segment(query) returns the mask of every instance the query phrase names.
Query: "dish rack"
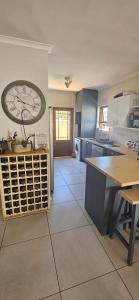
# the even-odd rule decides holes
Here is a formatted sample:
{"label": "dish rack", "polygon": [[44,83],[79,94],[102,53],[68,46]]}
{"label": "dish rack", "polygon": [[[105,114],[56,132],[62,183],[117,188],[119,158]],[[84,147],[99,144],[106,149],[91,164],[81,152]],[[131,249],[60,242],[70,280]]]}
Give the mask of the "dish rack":
{"label": "dish rack", "polygon": [[0,179],[1,197],[3,214],[4,218],[9,218],[23,215],[30,214],[41,211],[47,211],[50,207],[50,188],[49,173],[50,169],[49,165],[50,163],[49,158],[49,154],[47,151],[36,152],[0,155]]}

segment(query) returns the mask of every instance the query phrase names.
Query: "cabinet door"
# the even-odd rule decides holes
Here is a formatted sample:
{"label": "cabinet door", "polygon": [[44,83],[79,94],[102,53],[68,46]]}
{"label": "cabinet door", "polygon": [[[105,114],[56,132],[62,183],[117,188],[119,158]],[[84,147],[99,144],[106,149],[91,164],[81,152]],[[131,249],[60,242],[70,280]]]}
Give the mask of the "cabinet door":
{"label": "cabinet door", "polygon": [[103,148],[99,146],[92,144],[92,157],[96,157],[103,156]]}
{"label": "cabinet door", "polygon": [[81,112],[82,110],[82,103],[83,97],[82,96],[82,92],[77,92],[76,95],[75,107],[75,111],[77,112]]}
{"label": "cabinet door", "polygon": [[86,142],[86,157],[92,157],[92,143],[88,142]]}
{"label": "cabinet door", "polygon": [[130,96],[124,96],[120,97],[111,99],[110,104],[109,102],[108,119],[108,125],[111,126],[116,126],[127,127],[128,123],[128,116],[130,108],[130,102],[131,104]]}
{"label": "cabinet door", "polygon": [[128,118],[130,107],[130,96],[122,96],[124,97],[117,98],[117,125],[123,127],[127,127],[128,125]]}
{"label": "cabinet door", "polygon": [[117,111],[118,109],[117,104],[117,100],[115,99],[111,99],[110,104],[109,102],[108,113],[108,124],[110,127],[115,126],[119,125],[116,123],[118,122],[117,119]]}
{"label": "cabinet door", "polygon": [[89,90],[84,89],[82,92],[83,101],[82,102],[82,110],[81,127],[81,137],[88,138],[94,137],[95,135],[96,127],[97,109],[97,91]]}
{"label": "cabinet door", "polygon": [[86,147],[86,141],[82,140],[82,142],[81,146],[82,144],[81,149],[81,158],[83,161],[86,157],[87,150]]}

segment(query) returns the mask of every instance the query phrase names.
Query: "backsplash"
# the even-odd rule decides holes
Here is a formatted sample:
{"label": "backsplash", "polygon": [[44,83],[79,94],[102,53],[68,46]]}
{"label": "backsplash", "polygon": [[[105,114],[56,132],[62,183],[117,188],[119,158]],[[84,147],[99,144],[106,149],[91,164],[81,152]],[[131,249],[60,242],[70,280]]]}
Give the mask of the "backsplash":
{"label": "backsplash", "polygon": [[97,129],[96,132],[96,138],[103,138],[107,139],[109,138],[123,145],[127,146],[127,141],[139,141],[139,129],[133,129],[118,127],[113,127],[111,133],[107,132]]}

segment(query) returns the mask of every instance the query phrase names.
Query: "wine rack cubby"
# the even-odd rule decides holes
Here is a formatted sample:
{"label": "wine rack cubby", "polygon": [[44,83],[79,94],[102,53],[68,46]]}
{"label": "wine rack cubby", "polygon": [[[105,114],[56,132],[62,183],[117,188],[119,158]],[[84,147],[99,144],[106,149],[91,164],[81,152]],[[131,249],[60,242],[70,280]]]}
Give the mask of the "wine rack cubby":
{"label": "wine rack cubby", "polygon": [[4,218],[9,218],[28,214],[46,210],[50,208],[50,193],[49,170],[50,172],[49,163],[49,153],[45,152],[37,152],[39,151],[25,154],[10,154],[0,155],[0,177],[1,181],[0,183],[3,214]]}

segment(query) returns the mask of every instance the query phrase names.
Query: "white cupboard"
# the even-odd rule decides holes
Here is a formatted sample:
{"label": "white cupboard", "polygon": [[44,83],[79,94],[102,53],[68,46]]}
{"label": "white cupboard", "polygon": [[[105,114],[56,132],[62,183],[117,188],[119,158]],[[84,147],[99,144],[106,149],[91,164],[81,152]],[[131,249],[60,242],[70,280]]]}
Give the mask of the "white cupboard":
{"label": "white cupboard", "polygon": [[128,95],[120,97],[111,99],[110,103],[109,101],[108,118],[108,126],[113,127],[111,126],[128,127],[128,120],[129,112],[131,111],[132,107],[139,106],[139,95]]}

